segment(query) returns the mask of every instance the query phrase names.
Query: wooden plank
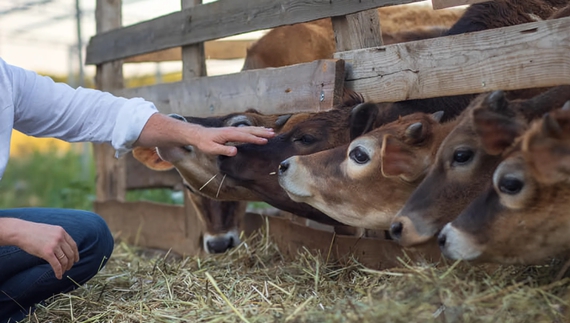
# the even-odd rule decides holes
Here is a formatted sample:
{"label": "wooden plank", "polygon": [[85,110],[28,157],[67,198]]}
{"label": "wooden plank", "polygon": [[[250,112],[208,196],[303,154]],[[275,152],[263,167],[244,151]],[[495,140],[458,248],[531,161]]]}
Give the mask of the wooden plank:
{"label": "wooden plank", "polygon": [[[96,162],[96,198],[98,201],[115,200],[123,200],[126,192],[126,172],[124,159],[116,159],[114,156],[114,150],[110,145],[104,144],[94,144],[93,149]],[[97,33],[103,33],[112,29],[119,28],[122,24],[121,0],[97,0],[96,7]],[[122,61],[115,61],[115,62],[98,65],[95,79],[97,88],[104,91],[111,91],[119,89],[123,87]]]}
{"label": "wooden plank", "polygon": [[176,253],[184,255],[194,255],[198,253],[201,248],[199,239],[194,237],[190,238],[186,237],[185,214],[185,207],[144,201],[134,202],[106,201],[104,202],[95,202],[93,210],[104,218],[114,236],[132,244],[143,247],[163,249],[166,250],[172,249]]}
{"label": "wooden plank", "polygon": [[342,98],[344,71],[344,64],[342,60],[321,60],[308,63],[295,65],[286,67],[247,71],[239,73],[227,75],[197,78],[191,80],[136,88],[123,89],[112,93],[129,98],[142,97],[154,103],[161,112],[204,117],[225,114],[254,108],[263,113],[282,113],[308,111],[320,111],[327,110],[340,103]]}
{"label": "wooden plank", "polygon": [[167,171],[155,171],[150,169],[138,161],[130,153],[125,156],[126,180],[126,190],[139,189],[164,188],[180,188],[182,184],[182,179],[178,172],[174,169]]}
{"label": "wooden plank", "polygon": [[[226,60],[244,58],[247,52],[247,48],[256,41],[254,40],[221,40],[217,41],[213,41],[205,42],[204,45],[205,55],[207,59]],[[177,47],[150,53],[131,57],[124,60],[125,63],[154,62],[179,61],[182,59],[181,48]]]}
{"label": "wooden plank", "polygon": [[379,270],[396,267],[401,267],[398,257],[406,260],[406,255],[413,261],[426,260],[430,262],[436,262],[442,259],[437,243],[428,244],[412,249],[404,249],[394,241],[381,238],[373,238],[348,236],[340,235],[329,232],[307,227],[289,220],[283,217],[266,216],[269,226],[269,236],[278,246],[281,253],[290,258],[294,258],[299,250],[306,249],[319,252],[326,257],[330,253],[329,261],[345,264],[353,257],[367,267]]}
{"label": "wooden plank", "polygon": [[[184,82],[194,78],[206,76],[206,70],[204,50],[204,43],[197,43],[195,44],[182,47],[182,61],[183,65],[182,70],[182,78]],[[184,199],[186,238],[195,240],[200,238],[202,234],[205,230],[204,225],[198,218],[197,211],[189,196],[190,192],[186,190],[184,195]],[[192,8],[201,4],[203,0],[181,0],[181,8],[184,9]]]}
{"label": "wooden plank", "polygon": [[378,16],[378,11],[375,9],[356,13],[350,15],[335,17],[332,18],[332,23],[335,36],[336,46],[336,52],[344,51],[382,46],[383,45],[380,22]]}
{"label": "wooden plank", "polygon": [[335,0],[290,0],[277,2],[273,0],[226,0],[208,3],[103,34],[97,34],[91,38],[86,51],[86,64],[99,64],[105,62],[174,47],[198,43],[253,31],[271,28],[329,17],[339,16],[390,5],[411,3],[421,0],[363,0],[357,1]]}
{"label": "wooden plank", "polygon": [[467,5],[485,2],[491,1],[489,0],[432,0],[432,6],[434,10],[447,8],[465,5]]}
{"label": "wooden plank", "polygon": [[532,23],[479,32],[392,45],[378,48],[336,53],[335,57],[344,59],[346,63],[346,87],[364,94],[367,100],[385,102],[485,92],[499,89],[508,90],[552,86],[570,83],[570,21],[570,17],[554,20]]}

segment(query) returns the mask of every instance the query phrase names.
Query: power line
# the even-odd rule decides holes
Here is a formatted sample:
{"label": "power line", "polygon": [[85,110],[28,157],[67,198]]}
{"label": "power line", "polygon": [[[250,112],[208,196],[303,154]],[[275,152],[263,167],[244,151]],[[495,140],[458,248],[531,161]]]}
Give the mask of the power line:
{"label": "power line", "polygon": [[38,1],[30,1],[25,3],[18,6],[13,7],[10,9],[2,11],[0,11],[0,15],[5,15],[10,14],[15,12],[24,11],[28,10],[35,6],[40,5],[44,5],[54,1],[55,0],[40,0]]}

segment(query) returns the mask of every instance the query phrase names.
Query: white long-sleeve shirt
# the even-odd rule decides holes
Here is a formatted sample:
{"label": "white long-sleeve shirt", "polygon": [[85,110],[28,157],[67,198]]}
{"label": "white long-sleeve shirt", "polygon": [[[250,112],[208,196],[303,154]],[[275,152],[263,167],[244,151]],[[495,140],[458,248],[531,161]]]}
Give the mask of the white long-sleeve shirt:
{"label": "white long-sleeve shirt", "polygon": [[119,156],[127,152],[132,148],[132,144],[137,140],[144,126],[152,114],[158,112],[154,104],[139,98],[127,99],[113,96],[109,93],[91,89],[80,88],[74,89],[63,83],[56,83],[49,77],[40,76],[34,72],[10,65],[0,58],[0,180],[3,176],[9,157],[12,128],[34,137],[52,137],[71,142],[111,143]]}

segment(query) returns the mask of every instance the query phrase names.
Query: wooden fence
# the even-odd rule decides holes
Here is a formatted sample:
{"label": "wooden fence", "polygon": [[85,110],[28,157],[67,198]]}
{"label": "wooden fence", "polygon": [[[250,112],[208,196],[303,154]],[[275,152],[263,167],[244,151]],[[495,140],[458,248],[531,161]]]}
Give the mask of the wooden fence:
{"label": "wooden fence", "polygon": [[[155,103],[161,112],[198,116],[209,116],[241,111],[253,107],[264,113],[318,111],[330,109],[338,102],[344,85],[359,92],[369,100],[383,102],[483,92],[498,89],[515,89],[570,84],[570,18],[539,22],[461,35],[383,46],[379,28],[369,28],[370,24],[379,24],[376,7],[410,3],[418,0],[285,0],[222,0],[206,4],[191,0],[183,0],[181,11],[127,27],[121,27],[121,0],[97,0],[97,35],[92,38],[87,48],[86,64],[97,64],[97,87],[125,97],[142,97]],[[156,173],[139,166],[131,156],[115,160],[111,147],[97,145],[95,149],[97,168],[97,198],[95,208],[109,223],[112,230],[144,246],[172,249],[176,252],[190,254],[198,252],[201,227],[189,201],[182,207],[143,202],[124,203],[125,191],[131,189],[157,187],[173,187],[181,182],[176,172]],[[252,31],[331,17],[338,48],[334,58],[280,68],[247,71],[223,76],[206,77],[204,48],[213,40]],[[398,245],[382,237],[373,238],[341,237],[329,232],[301,226],[295,222],[267,216],[272,234],[283,250],[295,251],[300,245],[331,252],[337,259],[354,254],[366,264],[378,268],[394,265],[395,256],[404,254]],[[183,81],[128,89],[123,89],[122,62],[173,60],[179,58],[183,63]],[[482,0],[433,0],[434,7],[440,8],[478,2]],[[254,229],[260,217],[249,213],[246,231]],[[433,248],[428,247],[418,253],[437,256]]]}

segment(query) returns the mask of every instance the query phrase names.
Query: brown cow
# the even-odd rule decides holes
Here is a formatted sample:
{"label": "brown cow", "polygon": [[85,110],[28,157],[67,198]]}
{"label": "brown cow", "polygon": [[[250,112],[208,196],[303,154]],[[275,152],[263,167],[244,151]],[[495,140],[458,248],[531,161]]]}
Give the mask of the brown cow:
{"label": "brown cow", "polygon": [[531,99],[508,101],[502,91],[483,94],[477,97],[470,106],[459,118],[459,123],[445,139],[438,150],[436,158],[426,177],[413,193],[394,219],[390,230],[392,237],[405,247],[427,242],[447,223],[456,217],[490,182],[493,171],[501,160],[501,153],[510,146],[516,137],[523,133],[529,122],[555,107],[559,107],[570,98],[570,86],[560,86],[549,90]]}
{"label": "brown cow", "polygon": [[546,115],[529,129],[505,155],[505,160],[499,164],[493,175],[493,184],[470,204],[455,220],[445,226],[439,236],[438,241],[444,255],[453,259],[475,260],[508,264],[515,263],[540,263],[551,257],[555,257],[570,251],[570,198],[570,100],[562,110],[558,110]]}
{"label": "brown cow", "polygon": [[353,140],[350,144],[306,156],[293,156],[282,162],[279,167],[279,182],[292,200],[309,204],[345,224],[368,229],[387,229],[393,217],[423,178],[433,159],[440,144],[445,137],[455,126],[455,121],[440,123],[442,112],[432,114],[416,113],[405,116],[396,121],[385,125]]}
{"label": "brown cow", "polygon": [[[271,30],[248,48],[244,64],[243,70],[271,67],[279,67],[322,59],[332,58],[335,51],[335,39],[330,17],[310,22],[278,27]],[[434,10],[428,5],[397,5],[378,9],[378,13],[381,20],[383,41],[385,45],[416,40],[439,37],[458,20],[464,9],[453,8],[441,10]]]}

